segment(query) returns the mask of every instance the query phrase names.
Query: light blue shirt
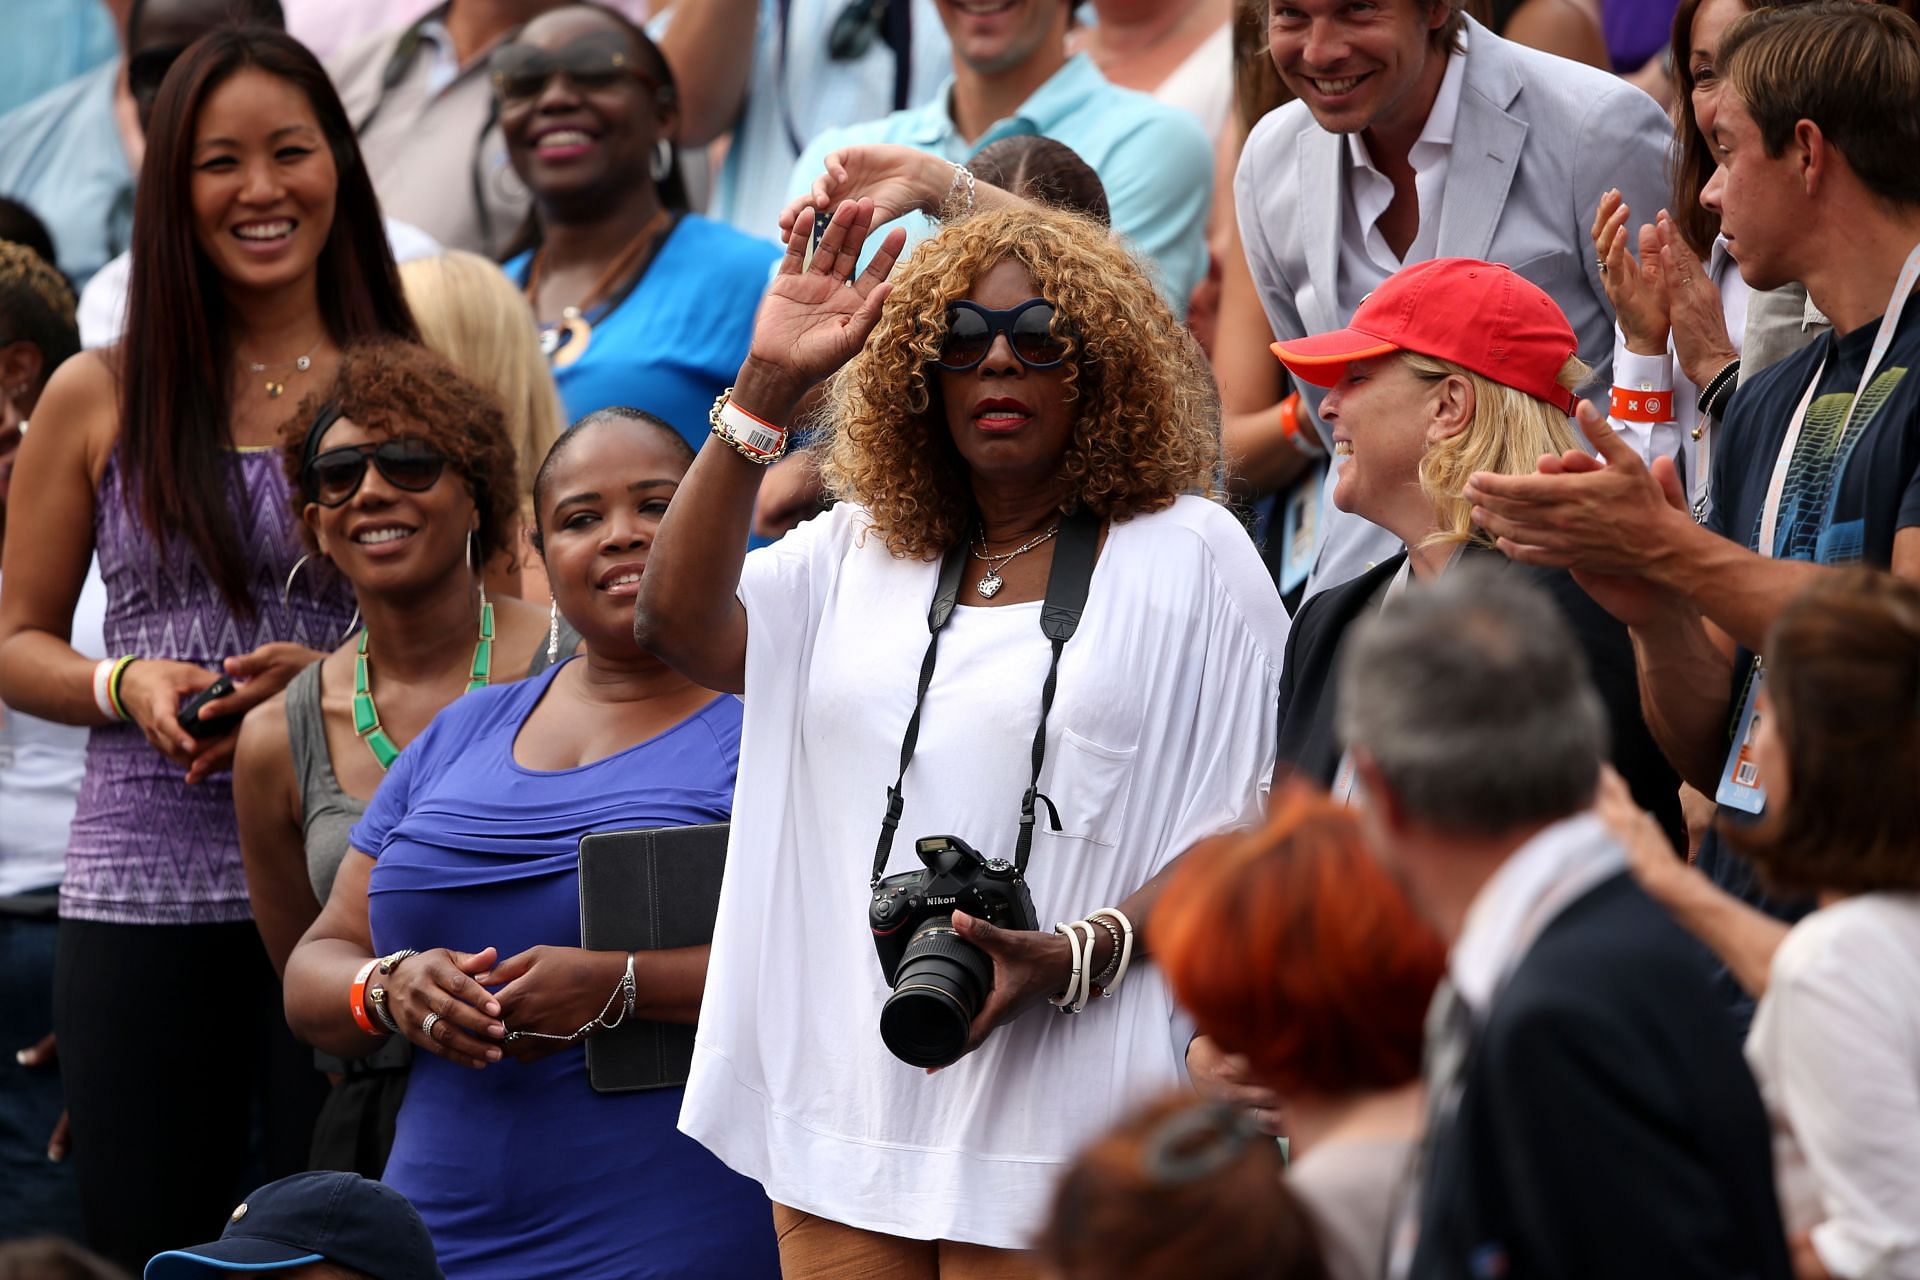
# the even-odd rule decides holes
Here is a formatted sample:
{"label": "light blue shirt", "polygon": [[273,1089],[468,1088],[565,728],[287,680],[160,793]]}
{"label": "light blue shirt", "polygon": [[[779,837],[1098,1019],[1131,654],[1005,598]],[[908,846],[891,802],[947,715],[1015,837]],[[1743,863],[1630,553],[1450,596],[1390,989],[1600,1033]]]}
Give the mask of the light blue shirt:
{"label": "light blue shirt", "polygon": [[113,20],[100,0],[8,0],[0,6],[0,114],[12,110],[117,56],[120,50]]}
{"label": "light blue shirt", "polygon": [[[962,138],[950,115],[952,77],[928,105],[823,133],[810,144],[793,170],[787,198],[803,195],[825,168],[825,157],[836,149],[861,144],[888,143],[909,145],[961,164],[986,145],[1008,137],[1039,134],[1069,146],[1097,173],[1106,191],[1113,227],[1141,256],[1177,315],[1184,316],[1188,297],[1206,272],[1205,232],[1212,187],[1212,145],[1192,114],[1163,104],[1148,95],[1109,84],[1086,55],[1072,57],[1008,117],[994,123],[976,140]],[[917,212],[896,221],[907,229],[909,249],[934,233],[934,223]],[[868,245],[877,246],[882,237],[875,233]]]}
{"label": "light blue shirt", "polygon": [[[710,215],[756,237],[778,241],[778,219],[798,151],[824,130],[849,121],[869,120],[894,109],[895,57],[884,38],[876,38],[860,59],[833,61],[828,50],[829,32],[847,0],[762,0],[754,37],[752,77],[710,205]],[[949,39],[933,0],[910,0],[911,52],[906,100],[911,106],[929,101],[951,70]],[[781,9],[787,10],[784,75],[781,63]],[[664,24],[657,22],[648,28],[657,36]]]}
{"label": "light blue shirt", "polygon": [[59,268],[80,288],[104,264],[130,246],[134,180],[113,114],[113,96],[120,65],[116,58],[0,117],[0,192],[30,206],[52,233]]}

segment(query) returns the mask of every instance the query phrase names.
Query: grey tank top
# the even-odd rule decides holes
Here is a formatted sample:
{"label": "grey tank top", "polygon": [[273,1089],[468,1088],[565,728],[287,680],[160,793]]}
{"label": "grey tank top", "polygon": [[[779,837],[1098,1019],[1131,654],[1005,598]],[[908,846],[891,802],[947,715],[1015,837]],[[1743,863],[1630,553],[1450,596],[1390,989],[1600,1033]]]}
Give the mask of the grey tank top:
{"label": "grey tank top", "polygon": [[349,846],[349,833],[365,812],[366,802],[346,794],[340,787],[331,763],[321,707],[320,662],[303,669],[286,687],[286,713],[292,758],[301,793],[302,821],[308,875],[318,901],[324,904]]}
{"label": "grey tank top", "polygon": [[[318,901],[324,905],[350,844],[350,831],[364,814],[368,803],[344,793],[333,769],[325,732],[321,701],[320,662],[303,669],[286,687],[286,712],[291,753],[301,793],[303,832],[308,875]],[[572,655],[582,638],[564,619],[560,622],[557,661]],[[539,645],[527,672],[529,679],[549,667],[546,643]]]}

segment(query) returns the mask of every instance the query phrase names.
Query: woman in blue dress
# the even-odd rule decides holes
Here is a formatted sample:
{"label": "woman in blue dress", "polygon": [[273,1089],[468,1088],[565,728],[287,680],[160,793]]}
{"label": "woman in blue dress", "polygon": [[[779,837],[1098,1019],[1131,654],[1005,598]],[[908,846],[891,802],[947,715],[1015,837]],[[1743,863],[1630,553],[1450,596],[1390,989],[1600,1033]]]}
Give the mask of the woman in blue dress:
{"label": "woman in blue dress", "polygon": [[490,56],[489,66],[510,162],[533,195],[533,211],[505,270],[528,293],[570,421],[610,405],[644,405],[673,425],[696,449],[707,435],[709,409],[746,356],[757,307],[781,248],[770,239],[757,239],[691,212],[671,141],[679,107],[671,73],[655,44],[621,14],[594,4],[574,4],[543,14]]}
{"label": "woman in blue dress", "polygon": [[[576,844],[586,832],[723,821],[730,815],[741,718],[739,701],[693,685],[633,643],[632,603],[655,530],[693,454],[667,425],[629,410],[592,415],[553,447],[535,484],[536,536],[560,612],[585,638],[584,654],[522,683],[479,690],[448,706],[395,762],[358,827],[326,906],[286,966],[286,1011],[297,1035],[327,1052],[354,1057],[378,1046],[388,1021],[419,1048],[384,1178],[422,1211],[450,1280],[776,1276],[779,1270],[766,1196],[675,1129],[680,1089],[604,1095],[589,1087],[584,1046],[566,1038],[601,1017],[617,1019],[627,953],[581,951]],[[636,954],[636,1017],[691,1023],[697,1018],[706,965],[706,948]]]}

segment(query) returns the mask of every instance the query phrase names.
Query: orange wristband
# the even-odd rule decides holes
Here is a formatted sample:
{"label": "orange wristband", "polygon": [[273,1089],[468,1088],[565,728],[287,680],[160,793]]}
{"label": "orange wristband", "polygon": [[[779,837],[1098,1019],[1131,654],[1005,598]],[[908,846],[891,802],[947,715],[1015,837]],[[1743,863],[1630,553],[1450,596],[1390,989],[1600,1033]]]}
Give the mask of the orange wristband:
{"label": "orange wristband", "polygon": [[369,1015],[366,1005],[365,993],[369,979],[379,962],[376,958],[369,960],[357,973],[349,990],[349,1007],[351,1015],[359,1028],[368,1034],[377,1037],[384,1037],[387,1033],[385,1029],[374,1022]]}
{"label": "orange wristband", "polygon": [[1298,391],[1292,391],[1282,400],[1279,407],[1282,436],[1298,451],[1307,457],[1314,458],[1324,456],[1325,451],[1317,435],[1301,420],[1301,399]]}
{"label": "orange wristband", "polygon": [[1673,420],[1673,395],[1671,389],[1640,391],[1614,386],[1611,390],[1610,415],[1617,420],[1640,423],[1661,423]]}

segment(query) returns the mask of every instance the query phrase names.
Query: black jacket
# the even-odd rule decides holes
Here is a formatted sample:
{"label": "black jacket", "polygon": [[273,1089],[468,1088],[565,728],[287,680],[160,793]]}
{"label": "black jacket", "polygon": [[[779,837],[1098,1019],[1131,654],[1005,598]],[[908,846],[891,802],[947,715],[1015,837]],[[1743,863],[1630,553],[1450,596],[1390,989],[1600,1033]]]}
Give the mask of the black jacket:
{"label": "black jacket", "polygon": [[[1685,849],[1685,830],[1678,797],[1680,780],[1657,745],[1643,719],[1634,656],[1627,628],[1604,610],[1566,572],[1514,564],[1495,550],[1469,545],[1461,557],[1497,563],[1525,576],[1551,598],[1577,637],[1609,719],[1612,764],[1627,781],[1637,802],[1657,819],[1677,849]],[[1356,578],[1309,597],[1293,620],[1286,647],[1279,692],[1278,758],[1282,773],[1296,773],[1328,787],[1333,782],[1342,753],[1336,726],[1336,677],[1341,643],[1348,629],[1405,561],[1404,551]]]}
{"label": "black jacket", "polygon": [[1497,996],[1468,1053],[1459,1107],[1433,1139],[1412,1276],[1419,1280],[1693,1277],[1782,1280],[1791,1275],[1775,1193],[1768,1121],[1703,950],[1622,872],[1575,900],[1543,930]]}

